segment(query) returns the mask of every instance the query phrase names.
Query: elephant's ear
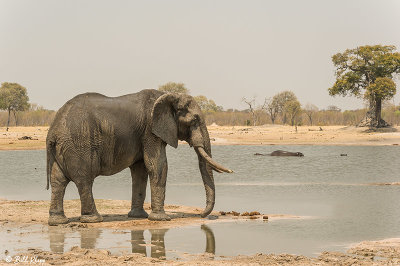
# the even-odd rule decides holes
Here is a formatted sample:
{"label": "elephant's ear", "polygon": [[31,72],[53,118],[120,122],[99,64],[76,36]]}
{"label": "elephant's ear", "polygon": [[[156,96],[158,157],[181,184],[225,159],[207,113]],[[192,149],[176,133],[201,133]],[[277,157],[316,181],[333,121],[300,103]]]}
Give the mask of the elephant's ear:
{"label": "elephant's ear", "polygon": [[172,105],[175,101],[178,101],[178,97],[173,94],[164,94],[157,99],[154,104],[152,112],[152,133],[160,138],[172,147],[177,148],[178,144],[178,133],[177,122],[175,118],[175,112]]}

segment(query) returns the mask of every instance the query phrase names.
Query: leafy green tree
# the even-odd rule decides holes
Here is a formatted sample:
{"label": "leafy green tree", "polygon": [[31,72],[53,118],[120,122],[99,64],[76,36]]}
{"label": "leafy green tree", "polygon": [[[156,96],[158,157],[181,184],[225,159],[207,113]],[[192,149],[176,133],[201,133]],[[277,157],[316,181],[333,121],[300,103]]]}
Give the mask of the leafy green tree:
{"label": "leafy green tree", "polygon": [[201,109],[202,110],[203,110],[207,109],[208,101],[207,97],[202,95],[198,95],[200,96],[195,96],[194,98],[197,103]]}
{"label": "leafy green tree", "polygon": [[17,127],[17,111],[26,111],[29,107],[29,102],[28,104],[29,99],[26,88],[17,83],[13,83],[3,82],[0,88],[0,109],[8,111],[7,132],[9,128],[10,118],[11,112],[13,112],[15,120]]}
{"label": "leafy green tree", "polygon": [[181,83],[169,82],[167,83],[159,86],[158,90],[165,92],[171,93],[184,94],[189,94],[190,91],[185,87],[184,83]]}
{"label": "leafy green tree", "polygon": [[389,126],[381,117],[382,105],[383,101],[391,99],[396,94],[396,85],[393,81],[394,76],[400,73],[400,53],[396,52],[396,46],[386,46],[378,45],[370,46],[366,45],[353,49],[348,49],[344,52],[333,55],[332,60],[336,70],[335,74],[336,78],[335,84],[328,89],[330,96],[340,95],[344,96],[351,95],[358,97],[363,98],[369,102],[369,109],[365,117],[358,126],[381,127]]}
{"label": "leafy green tree", "polygon": [[201,95],[193,97],[195,100],[200,107],[203,112],[214,112],[221,111],[224,109],[220,106],[217,106],[215,102],[211,99],[209,99],[205,96]]}
{"label": "leafy green tree", "polygon": [[297,119],[301,112],[301,105],[299,101],[297,100],[291,100],[286,102],[284,107],[285,109],[285,111],[290,120],[291,124],[291,126],[297,125]]}
{"label": "leafy green tree", "polygon": [[282,92],[277,94],[273,97],[272,101],[272,105],[274,105],[280,115],[281,115],[282,119],[282,123],[285,124],[287,123],[287,112],[285,108],[287,102],[292,101],[297,101],[297,97],[295,95],[292,91],[284,91]]}

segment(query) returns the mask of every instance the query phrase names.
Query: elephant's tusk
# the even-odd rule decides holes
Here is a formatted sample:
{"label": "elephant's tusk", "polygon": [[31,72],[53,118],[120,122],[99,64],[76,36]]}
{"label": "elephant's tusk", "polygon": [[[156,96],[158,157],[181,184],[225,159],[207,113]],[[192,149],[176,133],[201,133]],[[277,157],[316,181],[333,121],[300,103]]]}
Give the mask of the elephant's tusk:
{"label": "elephant's tusk", "polygon": [[212,166],[212,169],[219,173],[223,173],[224,172]]}
{"label": "elephant's tusk", "polygon": [[196,147],[196,148],[199,153],[210,165],[214,170],[220,173],[224,172],[229,173],[233,173],[233,171],[223,166],[212,160],[212,159],[205,151],[202,147]]}

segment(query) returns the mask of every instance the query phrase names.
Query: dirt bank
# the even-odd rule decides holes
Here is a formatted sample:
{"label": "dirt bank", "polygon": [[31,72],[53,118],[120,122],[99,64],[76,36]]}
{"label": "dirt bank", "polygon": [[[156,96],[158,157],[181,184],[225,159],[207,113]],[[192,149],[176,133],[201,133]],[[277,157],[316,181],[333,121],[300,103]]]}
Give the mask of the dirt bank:
{"label": "dirt bank", "polygon": [[[0,127],[0,150],[28,150],[45,149],[45,142],[47,134],[48,127],[10,127],[8,132],[5,127]],[[25,136],[30,138],[24,139]]]}
{"label": "dirt bank", "polygon": [[251,127],[209,126],[210,136],[213,139],[212,144],[217,145],[396,145],[400,145],[400,127],[396,127],[388,129],[383,129],[377,132],[370,132],[365,128],[338,126],[326,126],[321,127],[317,126],[301,126],[297,127],[297,132],[295,127],[278,125],[267,125],[265,126]]}
{"label": "dirt bank", "polygon": [[[400,261],[400,255],[399,251],[381,252],[381,249],[375,249],[375,244],[369,245],[368,254],[356,255],[357,246],[350,250],[348,254],[337,252],[324,252],[316,258],[287,254],[257,254],[250,256],[220,257],[216,257],[212,254],[189,255],[182,260],[177,261],[160,259],[147,257],[143,255],[134,253],[118,256],[113,255],[107,250],[86,249],[75,246],[69,252],[63,253],[57,253],[38,250],[31,250],[26,253],[21,253],[20,257],[26,256],[28,260],[34,259],[35,261],[42,262],[41,265],[52,265],[56,264],[77,265],[146,265],[150,264],[187,265],[399,265]],[[0,265],[11,265],[3,260]],[[387,246],[386,250],[390,250],[390,246]],[[381,242],[376,240],[374,243]],[[15,257],[9,257],[15,260]]]}
{"label": "dirt bank", "polygon": [[[162,258],[151,258],[137,253],[127,253],[120,255],[111,254],[110,250],[98,249],[89,249],[75,246],[62,253],[51,251],[40,250],[36,248],[28,248],[15,254],[8,254],[8,251],[2,251],[0,258],[0,265],[11,265],[5,261],[10,258],[15,262],[18,254],[21,260],[25,255],[28,262],[34,260],[35,264],[50,265],[59,264],[80,265],[163,264],[180,265],[184,264],[197,265],[225,265],[238,264],[245,265],[249,264],[258,265],[374,265],[400,264],[400,239],[387,239],[380,241],[367,241],[352,246],[347,254],[338,252],[324,252],[315,258],[286,254],[257,254],[250,256],[235,256],[231,257],[219,256],[209,253],[191,255],[187,254],[179,260],[166,260]],[[210,223],[235,221],[239,219],[245,222],[255,222],[248,216],[235,216],[231,212],[224,215],[215,211],[207,219],[199,216],[201,209],[196,207],[166,205],[166,212],[173,217],[172,221],[155,222],[144,219],[135,219],[126,217],[130,207],[130,202],[122,200],[96,200],[96,204],[100,213],[104,216],[104,223],[82,224],[78,221],[80,208],[80,200],[65,200],[65,213],[72,221],[68,224],[49,228],[47,224],[49,201],[16,201],[0,199],[0,218],[1,230],[12,233],[25,228],[36,228],[35,230],[27,229],[21,234],[44,234],[52,228],[58,228],[62,230],[87,230],[91,228],[122,229],[140,230],[179,227],[187,225],[197,225]],[[276,219],[300,219],[305,217],[287,215],[265,214],[256,214],[256,220],[263,220],[263,216],[267,215],[270,222]],[[149,204],[145,204],[145,209],[150,209]]]}
{"label": "dirt bank", "polygon": [[[278,125],[270,125],[253,127],[227,126],[217,126],[213,125],[208,128],[213,145],[400,145],[400,127],[396,127],[389,129],[384,129],[378,132],[369,132],[364,128],[337,126],[328,126],[324,127],[312,126],[298,126],[296,131],[295,127]],[[45,143],[48,127],[11,127],[7,133],[4,128],[0,128],[0,150],[42,149],[45,149]],[[30,139],[20,139],[25,136],[32,138]]]}
{"label": "dirt bank", "polygon": [[[103,216],[104,221],[100,223],[90,223],[83,225],[88,228],[104,228],[127,229],[137,229],[164,228],[178,227],[186,225],[219,222],[225,222],[240,219],[250,219],[250,216],[235,216],[229,213],[221,216],[220,212],[214,211],[206,218],[200,218],[201,208],[177,205],[165,205],[165,212],[172,217],[172,221],[150,221],[147,219],[141,219],[129,218],[127,215],[130,209],[130,201],[122,200],[109,200],[99,199],[95,200],[98,211]],[[0,199],[0,224],[12,223],[13,224],[47,224],[50,201],[19,201]],[[80,200],[64,200],[65,215],[70,219],[70,223],[63,226],[76,226],[76,224],[80,224],[79,220],[80,212]],[[284,219],[299,219],[304,217],[282,214],[261,214],[253,216],[261,220],[267,215],[269,220]],[[145,203],[144,209],[150,211],[150,203]]]}

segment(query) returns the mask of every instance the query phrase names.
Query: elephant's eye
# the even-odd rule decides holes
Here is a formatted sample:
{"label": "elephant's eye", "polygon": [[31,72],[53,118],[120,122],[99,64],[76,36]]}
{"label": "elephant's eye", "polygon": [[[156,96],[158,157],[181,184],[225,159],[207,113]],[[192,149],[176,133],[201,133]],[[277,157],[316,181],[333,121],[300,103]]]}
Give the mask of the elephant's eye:
{"label": "elephant's eye", "polygon": [[192,124],[195,124],[199,122],[199,120],[200,120],[198,115],[194,115],[194,117],[192,121]]}

